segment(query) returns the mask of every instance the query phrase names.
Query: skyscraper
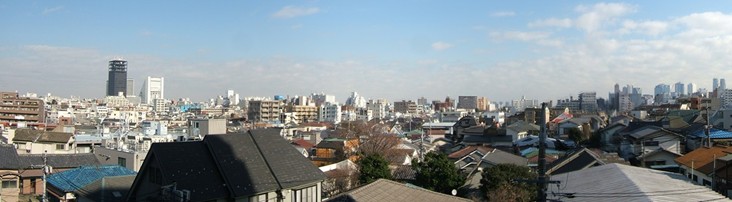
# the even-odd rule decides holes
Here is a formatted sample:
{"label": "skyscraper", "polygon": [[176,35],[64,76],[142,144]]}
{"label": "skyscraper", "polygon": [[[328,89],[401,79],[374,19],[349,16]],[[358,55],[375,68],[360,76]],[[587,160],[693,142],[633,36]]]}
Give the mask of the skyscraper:
{"label": "skyscraper", "polygon": [[134,92],[134,80],[132,79],[127,79],[126,87],[126,91],[127,90],[125,94],[126,96],[130,96],[135,95]]}
{"label": "skyscraper", "polygon": [[719,87],[719,82],[718,78],[713,78],[713,84],[712,91],[714,91],[718,89]]}
{"label": "skyscraper", "polygon": [[116,59],[109,61],[109,67],[108,65],[109,70],[108,75],[106,96],[116,96],[120,93],[127,94],[126,86],[127,88],[127,61],[120,59]]}
{"label": "skyscraper", "polygon": [[674,85],[674,91],[676,95],[676,96],[680,96],[685,95],[684,89],[685,91],[685,87],[684,83],[678,82],[675,84]]}
{"label": "skyscraper", "polygon": [[695,93],[696,89],[696,85],[694,83],[691,83],[687,84],[687,94],[689,95],[693,95],[691,94]]}
{"label": "skyscraper", "polygon": [[155,99],[164,99],[164,78],[162,77],[149,77],[149,75],[143,84],[143,86],[140,95],[142,102],[147,104],[150,105],[154,103]]}
{"label": "skyscraper", "polygon": [[726,90],[724,89],[728,89],[726,87],[726,83],[724,78],[721,78],[719,81],[719,86],[720,90],[719,90],[720,92]]}

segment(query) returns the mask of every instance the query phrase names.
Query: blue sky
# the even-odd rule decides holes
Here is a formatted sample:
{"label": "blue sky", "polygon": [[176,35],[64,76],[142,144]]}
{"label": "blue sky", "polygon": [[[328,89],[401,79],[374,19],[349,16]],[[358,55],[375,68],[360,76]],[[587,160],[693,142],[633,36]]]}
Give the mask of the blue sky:
{"label": "blue sky", "polygon": [[80,2],[74,1],[0,1],[0,72],[1,90],[68,96],[103,97],[105,90],[107,61],[120,56],[129,61],[128,77],[135,79],[137,92],[145,76],[162,76],[166,78],[166,98],[188,97],[198,101],[224,94],[226,89],[232,89],[244,96],[303,95],[318,92],[333,94],[342,102],[352,90],[366,97],[395,100],[419,98],[442,99],[446,96],[471,95],[485,96],[494,101],[508,101],[522,96],[543,101],[568,98],[582,91],[595,91],[604,98],[615,83],[636,85],[649,95],[657,83],[694,82],[698,87],[711,89],[711,78],[732,75],[732,23],[731,2],[688,2],[646,1],[640,2],[540,1],[519,2],[499,1],[236,1],[229,2],[169,1]]}

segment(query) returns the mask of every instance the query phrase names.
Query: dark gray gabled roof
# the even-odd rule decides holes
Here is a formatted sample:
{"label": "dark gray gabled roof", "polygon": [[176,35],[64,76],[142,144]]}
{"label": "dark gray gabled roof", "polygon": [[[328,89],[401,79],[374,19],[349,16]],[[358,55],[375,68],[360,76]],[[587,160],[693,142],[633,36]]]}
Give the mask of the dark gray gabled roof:
{"label": "dark gray gabled roof", "polygon": [[[191,190],[191,201],[200,201],[238,198],[281,189],[287,189],[310,184],[325,180],[326,176],[316,167],[279,135],[279,129],[265,129],[222,135],[207,135],[202,141],[186,142],[158,143],[153,144],[146,160],[138,176],[144,176],[149,169],[149,161],[154,161],[159,165],[164,179],[163,184],[177,183],[177,188]],[[142,183],[138,177],[133,185],[129,195],[134,196],[139,189],[137,184]]]}
{"label": "dark gray gabled roof", "polygon": [[16,149],[14,145],[6,144],[0,144],[0,170],[5,170],[3,169],[12,170],[19,169],[21,165],[19,159]]}
{"label": "dark gray gabled roof", "polygon": [[[153,143],[144,164],[150,161],[156,161],[163,176],[163,184],[166,185],[176,181],[178,189],[186,189],[191,191],[191,201],[200,201],[213,200],[227,197],[229,192],[207,147],[200,141],[192,142]],[[150,172],[145,164],[143,166],[137,176],[144,176],[144,172]],[[130,192],[134,191],[131,188]]]}
{"label": "dark gray gabled roof", "polygon": [[15,134],[13,141],[22,142],[37,142],[60,143],[65,143],[69,142],[69,140],[73,138],[73,133],[57,132],[51,132],[39,130],[27,129],[23,129],[16,129]]}
{"label": "dark gray gabled roof", "polygon": [[232,189],[234,197],[248,196],[253,194],[291,188],[324,180],[326,176],[316,167],[279,135],[279,129],[265,129],[261,130],[252,130],[248,132],[225,135],[208,135],[204,140],[213,154],[226,181]]}
{"label": "dark gray gabled roof", "polygon": [[570,172],[584,169],[600,165],[605,165],[605,162],[600,159],[595,153],[585,148],[582,148],[556,160],[546,167],[548,168],[547,172],[549,174],[558,174]]}
{"label": "dark gray gabled roof", "polygon": [[[82,166],[101,165],[101,164],[94,154],[88,153],[79,153],[77,154],[46,154],[46,160],[48,165],[54,168],[76,168]],[[19,157],[22,168],[29,168],[34,166],[43,165],[43,154],[20,154]]]}

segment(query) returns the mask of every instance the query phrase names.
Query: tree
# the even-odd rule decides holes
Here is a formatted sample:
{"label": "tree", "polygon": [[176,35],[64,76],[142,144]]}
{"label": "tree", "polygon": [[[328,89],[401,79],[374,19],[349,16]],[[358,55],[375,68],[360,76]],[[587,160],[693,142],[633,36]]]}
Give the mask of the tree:
{"label": "tree", "polygon": [[[534,196],[531,194],[536,192],[537,188],[535,183],[521,182],[515,181],[523,179],[530,180],[535,179],[537,175],[531,171],[529,167],[510,164],[498,164],[483,171],[480,190],[487,194],[489,200],[496,201],[500,198],[505,198],[507,197],[517,199],[522,198],[526,198],[533,200]],[[512,192],[512,190],[524,190],[527,192]],[[510,193],[509,196],[505,194]],[[514,195],[516,194],[522,194],[520,195]]]}
{"label": "tree", "polygon": [[585,138],[582,131],[580,129],[576,128],[570,128],[568,132],[568,137],[572,140],[578,145],[585,140]]}
{"label": "tree", "polygon": [[358,161],[358,164],[360,169],[359,182],[362,184],[367,184],[377,180],[378,179],[383,178],[387,179],[391,179],[391,174],[388,161],[382,156],[379,154],[374,154],[365,156]]}
{"label": "tree", "polygon": [[491,191],[487,195],[490,201],[524,201],[526,202],[531,201],[534,193],[513,184],[509,183],[501,183],[496,190]]}
{"label": "tree", "polygon": [[453,190],[463,185],[465,181],[465,177],[461,175],[459,170],[455,166],[447,157],[445,154],[440,153],[430,152],[425,155],[424,161],[420,162],[413,161],[412,166],[416,173],[416,184],[424,188],[439,192],[448,194]]}

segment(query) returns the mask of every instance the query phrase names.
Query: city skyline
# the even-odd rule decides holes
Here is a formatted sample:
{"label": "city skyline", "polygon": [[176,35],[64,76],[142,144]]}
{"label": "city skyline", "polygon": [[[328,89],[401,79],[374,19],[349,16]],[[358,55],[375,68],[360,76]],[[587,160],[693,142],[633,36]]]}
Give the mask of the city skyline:
{"label": "city skyline", "polygon": [[732,76],[732,61],[724,60],[732,50],[731,2],[670,4],[659,1],[638,3],[572,2],[475,2],[460,4],[448,2],[371,2],[360,4],[344,2],[290,1],[256,3],[232,2],[217,4],[190,2],[83,2],[0,2],[0,25],[6,28],[0,35],[0,86],[7,91],[99,98],[105,95],[108,61],[122,56],[128,62],[127,76],[139,85],[146,77],[165,77],[166,99],[187,97],[199,102],[215,97],[230,89],[246,96],[303,95],[322,92],[333,95],[342,102],[354,91],[368,98],[384,98],[394,101],[424,97],[431,99],[456,98],[461,95],[486,97],[492,101],[509,101],[525,97],[543,101],[565,99],[583,92],[595,92],[605,99],[615,84],[639,86],[648,95],[657,84],[695,83],[697,87],[712,91],[712,79]]}

